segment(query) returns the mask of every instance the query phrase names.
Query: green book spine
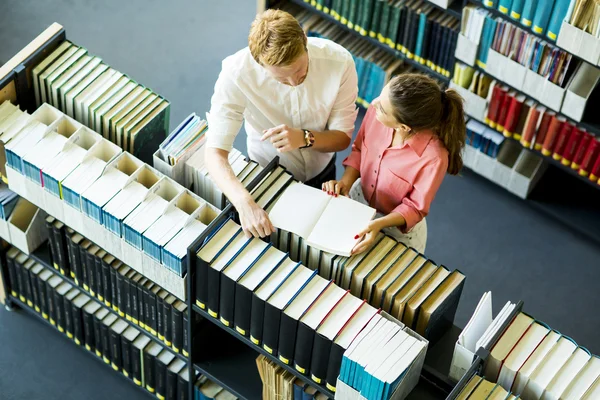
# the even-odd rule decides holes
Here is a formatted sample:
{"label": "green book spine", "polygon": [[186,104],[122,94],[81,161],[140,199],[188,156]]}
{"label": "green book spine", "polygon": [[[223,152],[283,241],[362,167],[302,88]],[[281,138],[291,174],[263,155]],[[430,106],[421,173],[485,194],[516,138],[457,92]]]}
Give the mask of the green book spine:
{"label": "green book spine", "polygon": [[325,0],[316,0],[316,4],[314,4],[317,10],[322,11],[323,11],[324,1]]}
{"label": "green book spine", "polygon": [[391,11],[389,24],[386,38],[386,42],[391,48],[396,49],[396,47],[398,36],[401,8],[397,6],[394,6]]}
{"label": "green book spine", "polygon": [[323,12],[330,14],[331,12],[331,6],[333,2],[333,0],[323,0]]}
{"label": "green book spine", "polygon": [[348,23],[348,12],[350,8],[350,4],[351,0],[341,0],[340,17],[340,22],[345,25]]}
{"label": "green book spine", "polygon": [[349,6],[348,17],[347,15],[348,22],[347,20],[347,25],[350,29],[354,29],[354,26],[357,20],[357,13],[359,2],[359,0],[350,0]]}
{"label": "green book spine", "polygon": [[379,30],[381,19],[382,10],[384,2],[384,0],[375,0],[374,8],[370,26],[369,35],[372,38],[377,38],[377,33]]}
{"label": "green book spine", "polygon": [[382,43],[386,43],[386,39],[389,22],[390,18],[391,10],[391,5],[387,0],[383,0],[383,3],[381,13],[381,17],[379,29],[377,35],[377,39]]}
{"label": "green book spine", "polygon": [[356,32],[360,33],[361,29],[362,29],[363,23],[364,10],[365,0],[358,0],[357,5],[355,17],[353,21],[353,25],[352,27]]}
{"label": "green book spine", "polygon": [[363,14],[361,29],[360,31],[361,35],[366,36],[370,34],[371,28],[371,22],[374,10],[375,0],[363,0],[364,5],[362,10]]}
{"label": "green book spine", "polygon": [[333,0],[332,6],[331,9],[331,14],[334,18],[335,20],[339,21],[341,16],[340,11],[341,13],[342,1],[343,0]]}

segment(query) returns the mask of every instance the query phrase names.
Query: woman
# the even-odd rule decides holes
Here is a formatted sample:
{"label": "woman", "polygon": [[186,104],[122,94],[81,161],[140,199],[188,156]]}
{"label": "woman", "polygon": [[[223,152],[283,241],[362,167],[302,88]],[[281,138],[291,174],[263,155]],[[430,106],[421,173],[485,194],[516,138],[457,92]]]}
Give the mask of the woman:
{"label": "woman", "polygon": [[373,101],[364,118],[350,154],[342,163],[346,167],[342,180],[323,183],[322,189],[335,196],[342,194],[369,205],[377,210],[377,216],[365,229],[356,235],[356,239],[361,239],[353,249],[353,254],[365,251],[373,244],[380,230],[422,253],[425,249],[427,234],[425,217],[446,173],[456,175],[462,167],[461,151],[465,143],[466,132],[462,97],[453,89],[441,90],[437,82],[422,74],[405,74],[394,77],[384,88],[379,97]]}

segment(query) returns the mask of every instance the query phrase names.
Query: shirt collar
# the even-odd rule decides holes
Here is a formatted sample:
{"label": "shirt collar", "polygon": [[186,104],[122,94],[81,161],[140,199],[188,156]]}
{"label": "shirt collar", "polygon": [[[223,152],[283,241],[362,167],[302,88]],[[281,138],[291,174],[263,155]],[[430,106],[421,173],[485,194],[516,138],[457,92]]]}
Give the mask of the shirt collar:
{"label": "shirt collar", "polygon": [[421,157],[425,149],[431,140],[433,136],[433,132],[426,130],[427,131],[422,131],[406,140],[404,143],[405,147],[407,145],[420,157]]}

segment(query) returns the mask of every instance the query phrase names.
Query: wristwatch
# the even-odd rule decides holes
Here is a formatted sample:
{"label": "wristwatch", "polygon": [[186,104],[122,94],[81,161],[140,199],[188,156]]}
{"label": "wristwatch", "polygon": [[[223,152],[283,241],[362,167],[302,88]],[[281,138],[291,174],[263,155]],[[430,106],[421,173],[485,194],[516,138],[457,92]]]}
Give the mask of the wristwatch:
{"label": "wristwatch", "polygon": [[315,139],[314,135],[311,131],[306,129],[302,129],[304,133],[305,146],[301,147],[302,148],[309,148],[313,146],[315,141]]}

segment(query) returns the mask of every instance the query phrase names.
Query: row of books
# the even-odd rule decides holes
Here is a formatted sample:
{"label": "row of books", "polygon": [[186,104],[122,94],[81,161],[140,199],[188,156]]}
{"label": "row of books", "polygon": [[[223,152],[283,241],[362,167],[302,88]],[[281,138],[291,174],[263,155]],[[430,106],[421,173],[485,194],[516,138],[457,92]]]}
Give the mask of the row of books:
{"label": "row of books", "polygon": [[493,8],[497,8],[500,12],[509,16],[513,20],[518,21],[525,26],[531,28],[536,34],[544,34],[551,40],[556,41],[561,28],[562,23],[569,9],[572,8],[570,0],[484,0],[483,3],[486,7]]}
{"label": "row of books", "polygon": [[[187,398],[188,384],[188,372],[185,361],[176,358],[174,354],[163,346],[153,341],[147,336],[92,299],[85,293],[68,282],[61,276],[43,267],[19,252],[15,247],[7,251],[7,258],[11,277],[16,274],[19,279],[10,282],[12,294],[45,318],[55,327],[78,345],[84,347],[108,364],[116,371],[121,372],[136,384],[165,399],[174,399]],[[178,393],[185,393],[185,397],[181,397]]]}
{"label": "row of books", "polygon": [[328,400],[327,395],[318,392],[316,388],[308,384],[306,384],[292,373],[284,369],[276,363],[263,355],[259,355],[256,360],[257,367],[263,384],[263,400],[277,400],[281,399],[298,400]]}
{"label": "row of books", "polygon": [[400,0],[394,1],[374,0],[364,1],[333,1],[330,7],[324,7],[338,21],[363,35],[376,39],[392,48],[402,52],[408,58],[416,61],[445,76],[450,77],[453,64],[453,55],[456,44],[459,21],[455,18],[436,8],[428,1]]}
{"label": "row of books", "polygon": [[467,133],[466,144],[491,157],[496,158],[505,139],[505,137],[501,134],[478,121],[472,119],[467,122],[466,129]]}
{"label": "row of books", "polygon": [[565,19],[567,21],[572,25],[590,34],[596,38],[600,38],[600,4],[594,1],[586,0],[571,0]]}
{"label": "row of books", "polygon": [[52,217],[47,217],[46,224],[48,231],[49,245],[54,267],[61,275],[69,277],[88,293],[123,318],[137,325],[162,341],[174,351],[188,357],[187,328],[188,313],[186,304],[159,286],[111,255],[88,239],[77,233]]}
{"label": "row of books", "polygon": [[[27,199],[84,234],[90,233],[102,247],[137,268],[141,268],[144,254],[148,259],[147,264],[158,265],[182,278],[186,272],[186,265],[183,261],[188,247],[211,220],[216,211],[199,198],[174,181],[148,166],[130,154],[121,150],[89,129],[81,126],[51,106],[46,104],[16,126],[17,122],[0,124],[0,131],[12,132],[17,131],[15,136],[6,146],[8,165],[12,171],[26,178],[23,184],[15,183],[17,190],[25,190]],[[0,105],[0,115],[9,114],[25,115],[8,101]],[[60,133],[61,123],[67,123],[73,126],[68,138]],[[49,122],[48,126],[38,120]]]}
{"label": "row of books", "polygon": [[524,147],[541,151],[544,156],[551,156],[555,160],[578,171],[580,175],[587,176],[593,181],[597,181],[600,174],[600,143],[595,136],[572,122],[541,105],[497,83],[493,83],[486,120],[488,125],[507,136],[519,140]]}
{"label": "row of books", "polygon": [[123,149],[137,155],[140,149],[157,138],[161,139],[165,137],[169,126],[170,104],[165,99],[102,62],[100,57],[89,54],[87,50],[68,41],[65,41],[31,70],[36,103],[38,107],[44,103],[49,103],[62,111],[70,117],[101,134]]}
{"label": "row of books", "polygon": [[457,398],[464,400],[470,399],[471,400],[515,400],[520,399],[523,397],[508,392],[498,384],[495,384],[478,375],[473,375],[467,384],[459,393]]}

